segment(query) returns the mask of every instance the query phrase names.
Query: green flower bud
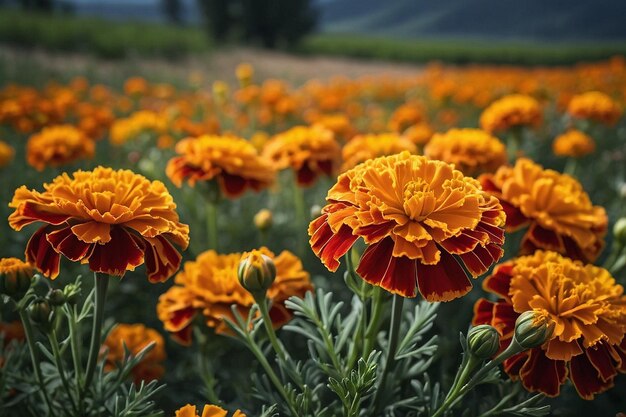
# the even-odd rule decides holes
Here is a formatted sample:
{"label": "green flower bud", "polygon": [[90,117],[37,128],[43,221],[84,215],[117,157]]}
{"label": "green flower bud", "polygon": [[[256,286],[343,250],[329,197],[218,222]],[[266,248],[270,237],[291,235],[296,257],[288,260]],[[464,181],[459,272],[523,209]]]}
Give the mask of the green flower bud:
{"label": "green flower bud", "polygon": [[521,314],[517,319],[515,325],[514,339],[519,345],[525,349],[529,349],[540,346],[548,340],[552,334],[554,327],[554,323],[549,321],[546,314],[533,310],[529,310]]}
{"label": "green flower bud", "polygon": [[499,335],[496,329],[489,325],[480,325],[470,329],[467,335],[467,344],[469,353],[482,360],[492,357],[499,350]]}
{"label": "green flower bud", "polygon": [[28,311],[30,317],[33,322],[38,325],[46,329],[52,324],[53,320],[53,310],[50,304],[46,299],[42,298],[38,298],[29,306]]}
{"label": "green flower bud", "polygon": [[62,306],[66,301],[66,297],[63,291],[58,289],[55,289],[50,291],[47,297],[47,298],[49,302],[52,306]]}
{"label": "green flower bud", "polygon": [[621,244],[622,246],[626,246],[626,218],[621,218],[619,219],[618,219],[613,228],[613,233],[615,240]]}
{"label": "green flower bud", "polygon": [[79,296],[81,291],[80,286],[73,283],[66,285],[63,290],[63,294],[65,297],[66,302],[73,305],[77,302]]}
{"label": "green flower bud", "polygon": [[273,260],[268,256],[264,254],[259,250],[254,250],[244,255],[239,263],[238,274],[238,278],[241,285],[248,291],[254,295],[262,293],[263,294],[271,287],[276,277],[276,269]]}
{"label": "green flower bud", "polygon": [[31,286],[31,280],[34,274],[34,270],[31,265],[16,258],[4,258],[0,260],[0,293],[5,294],[17,301],[21,300]]}
{"label": "green flower bud", "polygon": [[267,209],[261,209],[254,217],[254,223],[257,229],[261,231],[267,230],[272,227],[273,221],[273,216],[271,211]]}

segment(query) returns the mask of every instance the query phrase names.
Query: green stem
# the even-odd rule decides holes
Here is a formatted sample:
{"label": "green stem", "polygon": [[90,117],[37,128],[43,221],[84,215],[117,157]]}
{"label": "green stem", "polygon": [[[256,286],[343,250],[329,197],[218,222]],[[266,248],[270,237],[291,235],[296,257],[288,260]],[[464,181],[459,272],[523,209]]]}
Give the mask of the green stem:
{"label": "green stem", "polygon": [[77,405],[73,395],[72,391],[65,373],[65,369],[63,361],[59,347],[58,339],[56,334],[56,330],[53,329],[48,335],[49,339],[56,365],[58,371],[64,388],[67,394],[75,414],[79,414]]}
{"label": "green stem", "polygon": [[286,362],[287,356],[284,350],[279,342],[274,329],[272,323],[269,313],[268,306],[268,301],[265,294],[257,295],[252,294],[259,308],[266,331],[271,344],[280,361],[284,363]]}
{"label": "green stem", "polygon": [[99,273],[94,273],[95,289],[95,301],[93,322],[90,345],[86,370],[86,374],[83,391],[87,390],[91,383],[93,378],[101,345],[102,330],[104,319],[104,307],[106,300],[106,294],[109,280],[109,276]]}
{"label": "green stem", "polygon": [[298,254],[301,258],[305,255],[306,240],[302,236],[307,236],[306,229],[306,219],[304,195],[302,188],[301,189],[296,180],[295,173],[294,175],[293,188],[294,202],[296,218],[297,246]]}
{"label": "green stem", "polygon": [[76,312],[74,307],[69,307],[66,303],[65,307],[69,325],[70,346],[71,348],[72,357],[77,387],[82,386],[82,368],[80,358],[81,357],[80,350],[81,346],[79,342],[80,332],[76,318]]}
{"label": "green stem", "polygon": [[514,164],[517,158],[518,153],[521,147],[522,138],[521,137],[522,133],[520,128],[513,128],[509,133],[507,140],[507,148],[508,158],[510,163]]}
{"label": "green stem", "polygon": [[569,175],[573,177],[575,177],[578,162],[576,158],[573,158],[569,157],[564,168],[564,173]]}
{"label": "green stem", "polygon": [[21,306],[18,310],[19,315],[23,325],[25,334],[26,341],[28,346],[32,364],[38,384],[40,388],[40,392],[48,408],[49,414],[51,416],[55,416],[54,409],[45,386],[40,366],[40,362],[38,352],[35,345],[35,340],[30,319]]}
{"label": "green stem", "polygon": [[207,231],[208,245],[208,249],[218,250],[218,229],[217,210],[218,202],[211,199],[207,199],[206,210]]}
{"label": "green stem", "polygon": [[248,347],[259,362],[265,371],[271,382],[272,382],[276,389],[283,398],[289,409],[293,417],[300,417],[290,400],[281,382],[262,352],[258,348],[254,342],[248,337],[247,343]]}
{"label": "green stem", "polygon": [[[365,334],[367,330],[367,315],[365,311],[366,307],[366,299],[361,299],[361,308],[359,321],[352,343],[350,347],[349,357],[346,369],[348,370],[352,369],[358,358],[358,347],[359,343],[362,348],[364,348],[364,344]],[[363,280],[362,288],[366,285]],[[368,358],[365,355],[364,358]]]}
{"label": "green stem", "polygon": [[456,376],[454,382],[442,404],[432,417],[437,417],[443,414],[448,409],[459,399],[460,391],[465,385],[469,379],[471,374],[480,363],[475,357],[468,353],[465,353],[462,363]]}
{"label": "green stem", "polygon": [[393,300],[389,336],[389,341],[387,353],[379,384],[374,398],[375,412],[376,415],[380,409],[381,393],[385,388],[387,377],[391,368],[395,362],[395,357],[399,336],[400,325],[402,317],[402,310],[404,301],[404,297],[398,295],[394,295]]}
{"label": "green stem", "polygon": [[209,358],[207,346],[207,338],[201,342],[201,348],[199,354],[200,367],[201,371],[201,376],[205,385],[207,393],[207,398],[209,403],[217,405],[221,403],[215,391],[216,381],[214,373],[212,368],[209,362]]}
{"label": "green stem", "polygon": [[363,352],[363,358],[369,357],[374,345],[378,333],[383,309],[382,290],[378,287],[374,287],[373,292],[372,304],[371,306],[372,310],[370,316],[370,320],[365,333]]}

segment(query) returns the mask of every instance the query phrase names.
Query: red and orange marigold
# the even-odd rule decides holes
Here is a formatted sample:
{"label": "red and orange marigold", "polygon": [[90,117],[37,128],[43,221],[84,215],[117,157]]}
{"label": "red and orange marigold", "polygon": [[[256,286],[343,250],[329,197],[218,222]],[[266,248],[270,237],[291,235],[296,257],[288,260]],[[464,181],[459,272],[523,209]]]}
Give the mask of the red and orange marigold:
{"label": "red and orange marigold", "polygon": [[170,160],[166,169],[166,173],[173,183],[180,187],[185,180],[190,186],[194,186],[196,182],[217,180],[222,194],[230,198],[237,198],[249,188],[258,191],[268,187],[274,182],[275,172],[270,163],[259,156],[254,146],[244,139],[231,136],[217,136],[205,135],[197,138],[188,138],[176,144],[176,151],[179,155]]}
{"label": "red and orange marigold", "polygon": [[[198,416],[196,406],[188,404],[178,409],[175,413],[175,417],[227,417],[228,411],[218,406],[214,405],[205,405],[203,408],[202,415]],[[232,415],[232,417],[246,417],[246,414],[242,413],[240,410],[236,410]]]}
{"label": "red and orange marigold", "polygon": [[297,183],[302,186],[312,185],[320,175],[332,176],[339,167],[340,155],[340,147],[334,136],[333,132],[319,125],[314,125],[310,127],[297,126],[275,136],[264,146],[263,156],[274,162],[277,171],[289,168],[293,169],[296,175]]}
{"label": "red and orange marigold", "polygon": [[570,176],[540,166],[525,158],[517,159],[515,166],[503,166],[494,174],[484,174],[479,179],[484,189],[497,197],[506,212],[506,229],[511,232],[529,227],[522,240],[521,247],[521,254],[531,254],[537,249],[542,249],[555,251],[574,259],[590,262],[596,260],[604,246],[604,237],[607,231],[608,220],[605,210],[601,207],[593,205],[588,195],[577,180]]}
{"label": "red and orange marigold", "polygon": [[[171,333],[173,338],[182,344],[187,345],[191,343],[193,319],[201,316],[206,325],[213,328],[220,334],[228,331],[224,318],[234,319],[230,306],[235,305],[244,317],[255,302],[253,296],[239,284],[238,273],[239,264],[244,253],[219,254],[211,249],[200,254],[195,261],[186,262],[182,271],[178,273],[175,279],[176,285],[160,296],[157,311],[158,316],[167,331]],[[260,252],[272,258],[276,268],[276,278],[267,292],[268,299],[272,300],[270,316],[275,326],[279,326],[290,320],[293,315],[284,307],[284,302],[291,296],[302,296],[312,288],[308,273],[304,271],[300,260],[288,250],[276,256],[266,248],[260,248]]]}
{"label": "red and orange marigold", "polygon": [[339,176],[337,182],[329,191],[327,197],[328,204],[323,208],[321,216],[309,225],[310,242],[313,250],[329,270],[334,271],[339,267],[339,258],[345,254],[360,237],[368,246],[362,256],[357,271],[365,281],[406,297],[415,297],[418,290],[428,301],[448,301],[466,294],[472,287],[464,268],[474,277],[484,274],[503,254],[505,215],[497,199],[483,192],[478,181],[464,175],[449,164],[404,152],[396,155],[369,160]]}
{"label": "red and orange marigold", "polygon": [[16,210],[9,216],[9,226],[18,231],[29,224],[44,223],[31,237],[26,248],[26,260],[36,266],[46,275],[54,279],[59,273],[61,255],[71,260],[89,264],[91,271],[123,276],[125,272],[145,263],[149,280],[153,282],[165,281],[178,269],[182,257],[172,244],[186,248],[189,242],[189,227],[180,222],[173,199],[162,182],[149,180],[128,170],[116,170],[99,166],[92,171],[77,171],[71,176],[65,173],[55,178],[52,183],[44,184],[45,192],[29,190],[24,186],[17,189],[9,206]]}
{"label": "red and orange marigold", "polygon": [[518,258],[495,267],[493,274],[483,282],[484,289],[499,296],[498,302],[479,299],[474,308],[473,325],[489,324],[495,327],[500,334],[501,349],[505,349],[511,342],[517,317],[523,312],[534,311],[546,316],[555,324],[552,335],[543,345],[515,355],[504,361],[504,370],[514,379],[519,379],[527,390],[541,392],[549,396],[557,396],[567,379],[571,381],[582,398],[589,399],[613,386],[617,373],[626,373],[626,298],[623,287],[617,283],[607,270],[566,258],[554,252],[537,251],[532,255]]}

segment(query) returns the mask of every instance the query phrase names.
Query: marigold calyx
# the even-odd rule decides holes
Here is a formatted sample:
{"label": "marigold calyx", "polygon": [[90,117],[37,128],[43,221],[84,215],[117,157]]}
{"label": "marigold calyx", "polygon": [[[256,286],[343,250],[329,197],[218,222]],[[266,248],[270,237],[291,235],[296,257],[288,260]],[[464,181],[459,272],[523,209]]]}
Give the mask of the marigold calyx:
{"label": "marigold calyx", "polygon": [[254,295],[261,293],[264,294],[270,288],[276,277],[276,268],[272,259],[259,251],[255,250],[243,256],[238,269],[238,278],[241,285],[249,292]]}
{"label": "marigold calyx", "polygon": [[515,323],[515,328],[514,337],[516,342],[525,349],[531,349],[540,346],[549,339],[554,329],[554,323],[549,323],[547,315],[533,310],[528,310],[521,314],[517,319]]}
{"label": "marigold calyx", "polygon": [[498,351],[500,338],[498,332],[493,326],[487,325],[478,325],[470,329],[467,335],[467,340],[468,352],[479,359],[484,360],[494,355]]}
{"label": "marigold calyx", "polygon": [[626,218],[621,218],[619,219],[618,219],[613,228],[613,233],[615,240],[621,244],[622,246],[626,246]]}
{"label": "marigold calyx", "polygon": [[31,319],[34,323],[40,326],[47,330],[54,320],[54,311],[51,306],[48,300],[43,298],[39,298],[34,301],[29,307],[28,312]]}

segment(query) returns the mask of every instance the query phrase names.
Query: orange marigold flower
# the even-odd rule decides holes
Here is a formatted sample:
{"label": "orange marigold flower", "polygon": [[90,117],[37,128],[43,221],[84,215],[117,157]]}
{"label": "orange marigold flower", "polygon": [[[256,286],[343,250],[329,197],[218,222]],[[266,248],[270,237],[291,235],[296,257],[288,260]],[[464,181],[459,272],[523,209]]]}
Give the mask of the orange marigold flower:
{"label": "orange marigold flower", "polygon": [[286,169],[291,167],[296,173],[297,183],[302,186],[312,185],[320,174],[332,176],[338,167],[341,151],[332,131],[328,130],[319,125],[315,125],[310,127],[300,126],[295,127],[273,137],[264,147],[263,156],[273,161],[278,170]]}
{"label": "orange marigold flower", "polygon": [[129,141],[137,138],[142,133],[147,132],[151,132],[157,135],[166,133],[168,122],[166,118],[156,112],[145,110],[133,113],[130,117],[115,121],[111,127],[110,134],[110,140],[113,145],[120,146]]}
{"label": "orange marigold flower", "polygon": [[176,146],[176,152],[180,155],[171,159],[168,163],[165,173],[176,186],[180,187],[185,179],[190,186],[194,186],[197,181],[209,181],[216,179],[223,194],[230,198],[238,197],[248,188],[258,191],[268,187],[274,182],[275,172],[269,163],[259,156],[254,146],[244,139],[232,136],[217,136],[205,135],[197,138],[188,138],[179,142]]}
{"label": "orange marigold flower", "polygon": [[424,110],[422,105],[418,103],[405,103],[395,109],[390,118],[388,125],[390,130],[398,133],[402,132],[412,125],[414,125],[424,121]]}
{"label": "orange marigold flower", "polygon": [[251,84],[254,74],[254,69],[251,64],[247,63],[240,63],[236,68],[235,73],[241,87],[245,87]]}
{"label": "orange marigold flower", "polygon": [[154,342],[154,346],[132,370],[133,378],[136,383],[143,381],[149,381],[162,378],[165,370],[162,363],[166,358],[164,339],[160,333],[153,329],[147,327],[142,324],[117,324],[108,335],[102,347],[102,354],[106,354],[105,371],[111,371],[116,369],[119,363],[123,362],[125,355],[125,346],[132,355],[137,355],[150,344]]}
{"label": "orange marigold flower", "polygon": [[80,130],[71,125],[59,125],[45,128],[40,132],[30,137],[27,143],[26,151],[28,163],[41,172],[47,166],[59,166],[73,162],[85,158],[91,158],[94,156],[95,146],[94,142],[90,139]]}
{"label": "orange marigold flower", "polygon": [[342,157],[344,162],[341,168],[342,172],[352,168],[362,162],[376,157],[396,154],[405,151],[412,153],[416,153],[417,149],[416,145],[408,139],[395,133],[385,133],[383,134],[357,135],[345,145],[342,150]]}
{"label": "orange marigold flower", "polygon": [[[197,415],[196,406],[191,405],[187,404],[175,412],[175,417],[227,417],[228,412],[222,408],[218,406],[214,405],[206,405],[203,407],[202,416]],[[232,415],[232,417],[246,417],[246,415],[239,410],[236,410]]]}
{"label": "orange marigold flower", "polygon": [[407,138],[412,141],[415,145],[421,146],[425,145],[432,137],[434,133],[433,128],[427,123],[419,123],[409,127],[403,132],[403,136]]}
{"label": "orange marigold flower", "polygon": [[520,379],[526,390],[542,392],[550,397],[559,395],[561,385],[569,378],[582,398],[589,399],[613,386],[617,372],[626,373],[626,298],[623,287],[617,283],[607,270],[566,258],[554,252],[537,251],[534,255],[517,258],[496,267],[492,275],[483,282],[484,289],[501,297],[495,303],[482,298],[475,303],[473,324],[489,324],[495,327],[500,334],[501,350],[511,344],[516,318],[523,312],[534,311],[546,316],[555,325],[551,338],[542,345],[511,357],[504,362],[504,370],[514,379]]}
{"label": "orange marigold flower", "polygon": [[506,148],[499,139],[479,129],[452,129],[442,134],[435,134],[424,148],[424,154],[430,158],[454,164],[457,169],[469,176],[476,176],[485,172],[493,172],[507,162]]}
{"label": "orange marigold flower", "polygon": [[20,320],[16,320],[11,322],[6,322],[0,321],[0,335],[4,338],[4,342],[5,346],[9,344],[12,340],[21,341],[25,340],[25,333],[24,328]]}
{"label": "orange marigold flower", "polygon": [[[210,250],[200,254],[195,261],[186,262],[183,269],[175,278],[176,285],[160,296],[157,308],[158,317],[164,324],[165,329],[172,334],[173,338],[182,344],[187,345],[191,344],[192,328],[191,324],[195,317],[201,315],[209,327],[215,328],[217,333],[228,333],[227,326],[223,323],[223,318],[233,319],[231,305],[236,304],[242,315],[246,316],[254,303],[254,297],[239,284],[238,273],[239,264],[244,253],[220,254]],[[269,313],[276,328],[289,321],[292,315],[284,306],[284,302],[291,296],[302,296],[312,289],[308,273],[302,269],[302,262],[288,250],[276,256],[266,248],[261,248],[260,252],[272,258],[276,268],[276,278],[267,291],[267,296],[273,303]]]}
{"label": "orange marigold flower", "polygon": [[614,125],[620,118],[622,114],[622,109],[611,97],[604,93],[597,91],[591,91],[572,97],[567,107],[567,111],[573,118],[582,119],[587,119],[610,125]]}
{"label": "orange marigold flower", "polygon": [[506,231],[515,231],[530,225],[522,240],[521,254],[531,254],[537,249],[553,250],[574,259],[591,262],[597,259],[604,245],[604,237],[607,231],[608,219],[605,210],[601,207],[592,205],[590,198],[575,178],[540,166],[525,158],[519,158],[514,167],[503,166],[494,174],[484,174],[479,179],[484,189],[498,197],[506,213]]}
{"label": "orange marigold flower", "polygon": [[327,197],[328,204],[323,208],[321,216],[309,225],[310,242],[314,252],[329,270],[334,271],[339,267],[339,260],[361,236],[368,246],[361,258],[357,271],[365,281],[406,297],[415,297],[418,290],[428,301],[448,301],[466,294],[473,287],[464,270],[464,266],[474,278],[484,273],[503,255],[505,215],[497,199],[483,192],[478,181],[463,174],[446,163],[403,152],[396,155],[369,160],[339,176],[337,182],[329,191]]}
{"label": "orange marigold flower", "polygon": [[504,97],[494,102],[484,110],[480,117],[480,125],[482,129],[489,133],[501,132],[517,126],[528,126],[535,127],[541,124],[542,118],[542,110],[537,100],[529,96],[517,94],[513,94]]}
{"label": "orange marigold flower", "polygon": [[15,152],[14,148],[7,143],[1,140],[0,141],[0,168],[1,168],[8,165],[13,159],[15,154]]}
{"label": "orange marigold flower", "polygon": [[127,95],[139,95],[147,93],[149,88],[149,84],[144,78],[140,77],[131,77],[125,81],[124,86],[124,93]]}
{"label": "orange marigold flower", "polygon": [[189,242],[189,227],[180,223],[173,199],[162,182],[149,180],[129,170],[114,170],[110,168],[98,167],[91,171],[77,171],[70,176],[66,173],[55,178],[52,183],[44,185],[45,192],[29,190],[24,186],[17,189],[9,206],[16,210],[9,216],[9,223],[12,228],[19,231],[26,225],[39,222],[44,223],[31,237],[26,248],[26,260],[37,266],[46,275],[53,279],[59,274],[60,254],[71,260],[87,263],[92,271],[121,276],[145,262],[148,278],[153,282],[165,281],[179,268],[181,256],[172,243],[185,249]]}
{"label": "orange marigold flower", "polygon": [[585,156],[594,152],[595,150],[595,142],[590,136],[578,130],[571,130],[556,137],[552,144],[552,148],[555,155],[560,156],[578,158]]}

